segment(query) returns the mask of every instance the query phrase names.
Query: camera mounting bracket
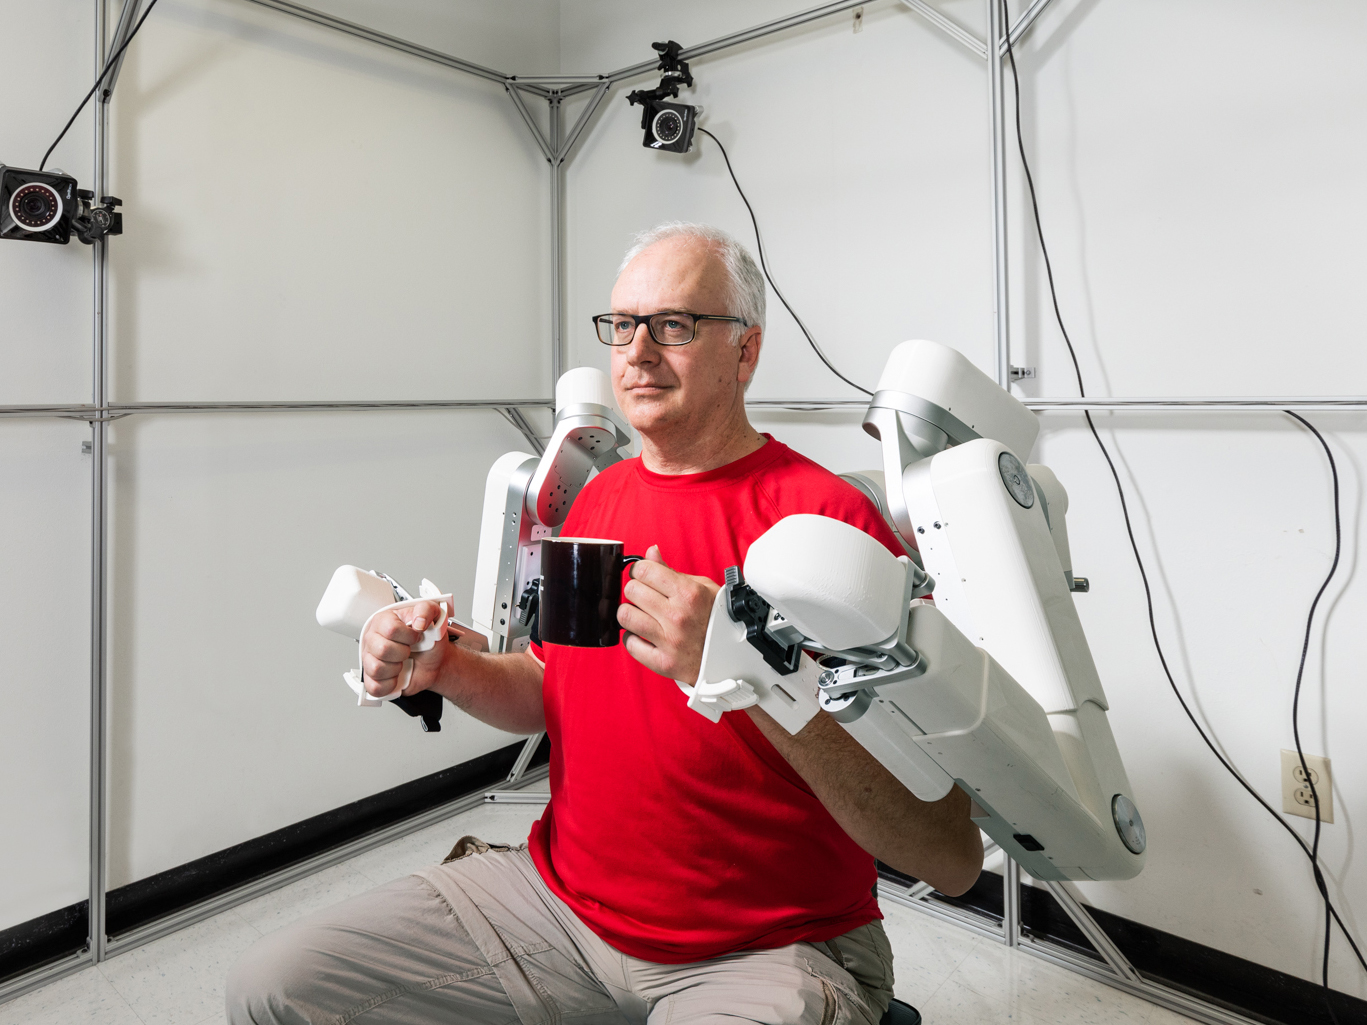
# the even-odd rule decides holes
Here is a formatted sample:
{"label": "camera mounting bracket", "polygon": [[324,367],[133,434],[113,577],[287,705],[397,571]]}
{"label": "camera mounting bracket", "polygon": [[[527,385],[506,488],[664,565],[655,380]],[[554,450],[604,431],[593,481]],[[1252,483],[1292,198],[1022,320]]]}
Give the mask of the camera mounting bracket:
{"label": "camera mounting bracket", "polygon": [[642,104],[643,108],[642,129],[648,129],[653,112],[651,104],[665,99],[678,99],[680,87],[692,87],[694,82],[688,63],[678,57],[683,47],[678,42],[671,40],[664,42],[657,42],[650,44],[661,56],[656,68],[663,73],[659,84],[653,89],[634,90],[626,97],[630,105]]}

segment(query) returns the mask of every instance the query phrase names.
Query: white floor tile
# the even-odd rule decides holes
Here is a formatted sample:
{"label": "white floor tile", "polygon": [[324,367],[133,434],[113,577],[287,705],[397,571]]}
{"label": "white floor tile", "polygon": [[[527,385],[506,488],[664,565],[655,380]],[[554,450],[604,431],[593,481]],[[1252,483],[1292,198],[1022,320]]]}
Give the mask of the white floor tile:
{"label": "white floor tile", "polygon": [[1143,1000],[999,944],[985,942],[979,944],[955,971],[951,979],[1027,1017],[1060,1025],[1141,1025],[1149,1020],[1153,1005]]}
{"label": "white floor tile", "polygon": [[1044,1021],[1037,1021],[1026,1016],[1018,1009],[983,995],[952,976],[940,986],[929,1000],[918,1008],[927,1025],[1049,1025]]}
{"label": "white floor tile", "polygon": [[1165,1008],[1154,1006],[1148,1021],[1148,1025],[1197,1025],[1195,1020]]}
{"label": "white floor tile", "polygon": [[885,916],[884,925],[894,952],[895,997],[918,1007],[925,1003],[941,985],[969,955],[981,940],[973,934],[920,912],[885,900],[881,905]]}
{"label": "white floor tile", "polygon": [[307,915],[374,888],[375,882],[364,874],[351,867],[350,862],[328,868],[239,906],[235,910],[242,920],[264,935]]}
{"label": "white floor tile", "polygon": [[525,842],[533,822],[539,819],[544,809],[541,805],[483,805],[352,859],[347,865],[371,879],[374,885],[379,885],[440,862],[462,836],[475,835],[488,842],[516,845]]}
{"label": "white floor tile", "polygon": [[87,1022],[96,1025],[142,1025],[140,1018],[97,968],[93,966],[0,1006],[0,1025],[80,1025]]}
{"label": "white floor tile", "polygon": [[260,937],[260,933],[234,912],[229,911],[102,963],[100,970],[146,1025],[198,1025],[208,1018],[223,1015],[225,979],[229,969],[243,951]]}

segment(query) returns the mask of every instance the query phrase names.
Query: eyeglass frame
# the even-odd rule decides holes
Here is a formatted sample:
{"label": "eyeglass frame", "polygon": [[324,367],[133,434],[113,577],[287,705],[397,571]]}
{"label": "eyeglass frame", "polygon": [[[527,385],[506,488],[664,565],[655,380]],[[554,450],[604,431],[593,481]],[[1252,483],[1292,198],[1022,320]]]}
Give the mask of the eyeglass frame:
{"label": "eyeglass frame", "polygon": [[[631,338],[634,339],[640,325],[645,323],[649,335],[655,343],[664,346],[679,346],[689,344],[697,338],[698,322],[708,320],[737,323],[747,328],[751,326],[744,318],[727,315],[698,314],[681,310],[665,310],[646,315],[639,315],[624,313],[611,313],[596,315],[592,317],[596,335],[600,343],[612,347],[622,347],[631,344],[630,340],[623,342],[614,342],[604,341],[598,331],[599,322],[604,318],[631,318],[634,322]],[[669,314],[690,316],[694,321],[694,335],[684,342],[666,342],[657,337],[650,323],[653,318]]]}

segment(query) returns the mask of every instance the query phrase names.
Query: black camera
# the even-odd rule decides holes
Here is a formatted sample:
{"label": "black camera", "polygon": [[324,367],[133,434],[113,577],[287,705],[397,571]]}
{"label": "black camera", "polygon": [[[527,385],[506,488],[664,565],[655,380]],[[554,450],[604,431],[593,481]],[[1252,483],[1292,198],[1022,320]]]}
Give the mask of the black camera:
{"label": "black camera", "polygon": [[93,244],[99,237],[122,234],[122,214],[115,210],[122,202],[114,197],[103,197],[97,206],[92,191],[79,189],[76,179],[60,171],[36,171],[0,165],[0,238],[43,242],[66,245],[73,233],[84,244]]}
{"label": "black camera", "polygon": [[626,97],[630,105],[643,105],[642,127],[644,131],[643,145],[649,148],[684,153],[691,149],[697,117],[701,114],[702,107],[667,101],[678,98],[680,87],[693,85],[693,79],[687,62],[680,59],[681,44],[672,41],[652,43],[652,48],[661,55],[657,68],[663,73],[659,85],[653,90],[635,90]]}
{"label": "black camera", "polygon": [[693,139],[697,116],[701,108],[691,105],[658,100],[647,104],[644,145],[651,148],[683,153],[689,151]]}

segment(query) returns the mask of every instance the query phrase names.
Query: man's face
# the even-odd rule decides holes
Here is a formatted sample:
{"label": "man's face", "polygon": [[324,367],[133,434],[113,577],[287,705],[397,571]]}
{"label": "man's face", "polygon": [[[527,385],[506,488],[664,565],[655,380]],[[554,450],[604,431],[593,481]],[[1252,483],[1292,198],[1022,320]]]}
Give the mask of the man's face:
{"label": "man's face", "polygon": [[[730,415],[755,368],[760,346],[760,328],[747,327],[739,345],[732,343],[734,323],[701,320],[694,341],[682,346],[661,346],[652,339],[645,324],[639,325],[631,344],[612,348],[611,374],[616,400],[632,426],[644,435],[690,429],[718,415]],[[726,308],[726,276],[724,266],[709,244],[696,239],[674,238],[659,242],[637,255],[618,278],[611,297],[612,312],[643,315],[664,311],[736,316],[736,311]]]}

